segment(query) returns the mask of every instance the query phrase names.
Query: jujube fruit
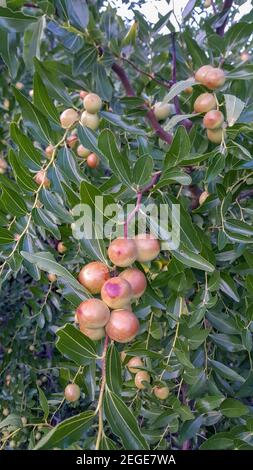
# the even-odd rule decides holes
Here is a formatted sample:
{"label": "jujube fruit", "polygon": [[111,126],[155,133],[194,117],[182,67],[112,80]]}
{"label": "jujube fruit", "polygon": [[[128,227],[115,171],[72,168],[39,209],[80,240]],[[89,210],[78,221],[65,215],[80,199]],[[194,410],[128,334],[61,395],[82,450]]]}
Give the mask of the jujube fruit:
{"label": "jujube fruit", "polygon": [[81,144],[77,147],[77,155],[84,158],[88,157],[91,152],[90,150],[86,148]]}
{"label": "jujube fruit", "polygon": [[102,101],[100,97],[97,94],[93,93],[89,93],[84,97],[83,102],[85,108],[88,113],[94,114],[98,112],[102,107]]}
{"label": "jujube fruit", "polygon": [[145,234],[140,234],[135,237],[135,241],[137,248],[137,261],[141,262],[147,262],[151,261],[157,257],[159,255],[160,251],[160,244],[159,240],[155,238],[152,234],[148,234],[144,233]]}
{"label": "jujube fruit", "polygon": [[65,253],[67,249],[63,242],[59,242],[57,246],[57,250],[59,254],[61,254]]}
{"label": "jujube fruit", "polygon": [[68,146],[68,147],[73,148],[76,144],[78,140],[78,136],[75,134],[71,134],[66,140],[66,142]]}
{"label": "jujube fruit", "polygon": [[199,68],[195,74],[195,77],[196,81],[201,82],[199,83],[204,83],[205,79],[207,75],[213,68],[211,65],[203,65],[203,66]]}
{"label": "jujube fruit", "polygon": [[161,387],[157,386],[153,389],[154,394],[158,399],[163,400],[167,399],[169,395],[170,392],[168,387],[166,386]]}
{"label": "jujube fruit", "polygon": [[60,118],[61,126],[62,128],[67,129],[72,126],[75,122],[77,122],[79,118],[78,115],[77,111],[72,108],[69,108],[67,109],[61,113]]}
{"label": "jujube fruit", "polygon": [[154,114],[156,118],[158,121],[166,119],[171,113],[172,110],[170,105],[169,103],[161,102],[156,102],[153,108]]}
{"label": "jujube fruit", "polygon": [[223,138],[223,131],[221,128],[216,130],[207,129],[207,136],[210,141],[217,144],[221,143],[221,142]]}
{"label": "jujube fruit", "polygon": [[46,175],[46,172],[44,170],[40,170],[35,176],[34,179],[36,183],[40,186],[42,185],[43,187],[48,188],[50,187],[50,181]]}
{"label": "jujube fruit", "polygon": [[87,158],[86,161],[88,167],[93,168],[93,169],[98,167],[100,161],[98,156],[94,153],[90,153]]}
{"label": "jujube fruit", "polygon": [[54,282],[57,280],[57,276],[55,274],[51,273],[49,273],[48,276],[47,275],[49,281],[53,283]]}
{"label": "jujube fruit", "polygon": [[96,130],[99,126],[99,124],[100,120],[98,115],[89,113],[86,111],[84,111],[81,116],[81,124],[86,127],[91,128],[89,129]]}
{"label": "jujube fruit", "polygon": [[54,150],[54,146],[50,144],[50,145],[47,146],[45,150],[45,155],[46,153],[47,158],[51,158],[53,154]]}
{"label": "jujube fruit", "polygon": [[67,401],[72,402],[76,402],[80,397],[80,387],[76,384],[68,384],[65,389],[64,392],[65,397]]}
{"label": "jujube fruit", "polygon": [[81,328],[89,328],[91,329],[104,327],[108,321],[110,317],[110,311],[107,305],[100,299],[93,298],[82,302],[79,306],[76,311],[79,324]]}
{"label": "jujube fruit", "polygon": [[130,303],[132,296],[132,292],[131,285],[124,279],[119,277],[115,277],[108,280],[103,284],[101,291],[101,298],[110,308],[115,309],[119,309],[124,308]]}
{"label": "jujube fruit", "polygon": [[83,99],[90,93],[88,92],[83,90],[82,89],[79,93],[80,98]]}
{"label": "jujube fruit", "polygon": [[203,125],[208,129],[216,129],[221,127],[224,121],[224,117],[222,113],[220,111],[216,110],[212,110],[208,112],[207,112],[204,117],[203,120]]}
{"label": "jujube fruit", "polygon": [[135,384],[138,389],[143,389],[147,388],[147,385],[143,382],[147,382],[150,383],[150,375],[145,371],[140,371],[136,373],[135,378]]}
{"label": "jujube fruit", "polygon": [[122,310],[113,310],[111,313],[110,319],[105,328],[106,329],[106,333],[111,339],[120,343],[126,343],[134,339],[138,333],[139,329],[139,322],[137,318],[134,313],[128,310]]}
{"label": "jujube fruit", "polygon": [[81,332],[94,341],[97,341],[101,339],[105,336],[105,329],[103,328],[92,328],[94,329],[83,327],[81,325],[80,330]]}
{"label": "jujube fruit", "polygon": [[131,265],[136,259],[137,255],[137,247],[135,242],[133,239],[121,238],[117,238],[111,242],[108,249],[108,256],[112,263],[120,267],[127,267]]}
{"label": "jujube fruit", "polygon": [[213,90],[214,89],[221,87],[225,82],[225,75],[223,70],[218,68],[213,68],[210,72],[209,71],[204,79],[204,85]]}
{"label": "jujube fruit", "polygon": [[207,199],[209,195],[208,191],[203,191],[200,196],[199,199],[199,205],[205,204],[204,203],[206,199]]}
{"label": "jujube fruit", "polygon": [[81,284],[93,294],[97,294],[100,293],[102,287],[106,280],[109,280],[110,274],[108,267],[104,263],[97,261],[93,262],[89,263],[82,268],[78,276],[78,279]]}
{"label": "jujube fruit", "polygon": [[241,53],[240,58],[243,62],[245,62],[249,60],[250,58],[250,54],[246,51],[245,51]]}
{"label": "jujube fruit", "polygon": [[6,161],[4,159],[0,158],[0,174],[1,174],[5,173],[8,166]]}
{"label": "jujube fruit", "polygon": [[203,93],[199,95],[195,101],[194,106],[194,111],[197,113],[205,113],[211,110],[216,108],[217,104],[216,105],[216,100],[213,94],[209,93]]}
{"label": "jujube fruit", "polygon": [[128,281],[131,286],[133,295],[133,298],[140,298],[144,292],[147,286],[147,283],[146,278],[143,272],[136,268],[128,268],[120,273],[119,277],[121,277],[126,280]]}
{"label": "jujube fruit", "polygon": [[127,366],[128,369],[131,373],[135,374],[139,372],[141,370],[135,367],[144,367],[144,365],[142,359],[140,357],[136,356],[137,357],[133,357],[128,361]]}

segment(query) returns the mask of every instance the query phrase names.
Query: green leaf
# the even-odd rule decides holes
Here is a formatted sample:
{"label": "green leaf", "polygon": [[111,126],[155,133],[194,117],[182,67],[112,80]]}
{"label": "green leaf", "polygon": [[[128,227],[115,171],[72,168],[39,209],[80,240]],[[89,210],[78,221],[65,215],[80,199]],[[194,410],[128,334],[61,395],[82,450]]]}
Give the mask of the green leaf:
{"label": "green leaf", "polygon": [[124,182],[127,186],[131,186],[131,172],[129,164],[127,157],[120,152],[116,144],[116,139],[113,133],[109,130],[105,129],[100,133],[98,141],[98,145],[101,150],[106,157],[109,163],[111,169],[118,177],[120,181]]}
{"label": "green leaf", "polygon": [[151,174],[153,170],[153,160],[151,156],[147,155],[144,155],[138,159],[135,164],[133,170],[133,177],[134,181],[138,188],[148,183],[151,177]]}
{"label": "green leaf", "polygon": [[215,267],[200,255],[192,252],[188,250],[184,249],[179,251],[175,250],[172,253],[175,258],[185,265],[194,268],[209,272],[213,272],[215,268]]}
{"label": "green leaf", "polygon": [[190,79],[179,81],[171,87],[171,88],[168,94],[164,97],[163,102],[170,102],[174,97],[178,95],[187,88],[192,87],[190,86],[198,85],[198,82],[195,81],[195,78],[190,78]]}
{"label": "green leaf", "polygon": [[81,439],[81,438],[91,426],[94,418],[94,411],[86,411],[82,413],[70,418],[66,419],[51,430],[38,442],[34,449],[35,450],[45,449],[48,450],[57,447],[63,448],[68,448],[70,444],[77,441]]}
{"label": "green leaf", "polygon": [[78,136],[81,144],[86,148],[95,153],[103,159],[105,160],[106,158],[102,151],[99,149],[96,135],[93,131],[88,128],[81,125],[79,125],[78,128]]}
{"label": "green leaf", "polygon": [[22,32],[32,23],[37,21],[39,20],[35,17],[31,16],[27,16],[20,12],[14,12],[7,8],[0,7],[0,27],[8,31]]}
{"label": "green leaf", "polygon": [[98,54],[97,48],[93,45],[89,44],[85,44],[74,56],[73,67],[73,72],[75,76],[79,76],[82,73],[87,73],[91,71],[94,63],[96,62]]}
{"label": "green leaf", "polygon": [[7,229],[2,227],[1,229],[0,227],[0,246],[3,245],[7,245],[13,242],[14,242],[14,237],[12,233],[8,230]]}
{"label": "green leaf", "polygon": [[48,404],[47,399],[42,389],[38,386],[37,385],[39,393],[39,397],[40,405],[44,413],[44,420],[48,420],[47,419],[49,415],[49,408]]}
{"label": "green leaf", "polygon": [[52,233],[52,234],[57,240],[61,240],[61,235],[60,231],[57,226],[52,219],[52,214],[48,211],[47,211],[43,208],[36,208],[32,210],[32,218],[35,224],[35,225],[43,227],[48,231]]}
{"label": "green leaf", "polygon": [[44,115],[50,118],[53,122],[59,126],[60,124],[58,113],[52,101],[47,92],[47,90],[45,86],[42,81],[38,72],[35,72],[34,77],[34,81],[33,85],[34,97],[33,95],[34,104]]}
{"label": "green leaf", "polygon": [[219,450],[232,449],[234,445],[234,441],[231,435],[227,432],[219,432],[212,436],[201,444],[200,449],[201,450]]}
{"label": "green leaf", "polygon": [[124,449],[131,450],[148,450],[148,446],[139,429],[136,419],[130,410],[120,397],[107,388],[106,389],[104,400],[104,409],[106,417],[114,434],[115,434],[121,439]]}
{"label": "green leaf", "polygon": [[197,410],[201,413],[207,413],[215,409],[219,408],[224,399],[224,397],[210,396],[205,396],[205,397],[197,399],[195,405]]}
{"label": "green leaf", "polygon": [[61,220],[65,223],[72,223],[74,220],[72,216],[67,210],[64,206],[57,198],[54,194],[46,189],[43,188],[40,193],[40,200],[47,209],[49,211],[50,211]]}
{"label": "green leaf", "polygon": [[0,429],[6,428],[9,427],[17,429],[23,427],[23,425],[22,421],[20,417],[14,414],[11,414],[8,416],[0,422]]}
{"label": "green leaf", "polygon": [[188,28],[183,34],[183,35],[186,45],[188,51],[193,60],[194,66],[197,69],[203,65],[208,63],[208,59],[205,52],[203,47],[200,46],[197,42],[192,36],[192,32]]}
{"label": "green leaf", "polygon": [[136,127],[126,123],[118,114],[115,114],[111,112],[101,111],[100,114],[106,121],[130,133],[136,134],[139,135],[146,135],[146,133],[142,130]]}
{"label": "green leaf", "polygon": [[180,161],[186,159],[189,155],[191,146],[190,141],[188,134],[186,130],[183,126],[179,126],[173,139],[173,141],[168,152],[167,152],[164,163],[164,169],[170,168],[177,165]]}
{"label": "green leaf", "polygon": [[73,152],[65,145],[59,152],[57,157],[57,161],[58,165],[69,179],[79,186],[80,182],[84,179],[81,173],[75,157]]}
{"label": "green leaf", "polygon": [[122,378],[121,361],[120,356],[114,344],[109,345],[109,346],[107,350],[106,357],[106,383],[109,389],[113,392],[119,396],[121,392],[122,386]]}
{"label": "green leaf", "polygon": [[228,51],[234,49],[235,47],[238,48],[240,47],[240,42],[245,43],[245,40],[249,38],[249,37],[252,33],[252,23],[248,23],[240,22],[235,24],[230,27],[225,35],[225,44],[226,50],[227,48],[226,54],[228,54]]}
{"label": "green leaf", "polygon": [[1,32],[0,51],[0,55],[7,66],[9,70],[10,75],[15,79],[17,74],[19,62],[17,56],[17,38],[15,33],[9,33],[6,31],[2,30]]}
{"label": "green leaf", "polygon": [[236,394],[237,397],[245,398],[250,397],[252,396],[253,382],[253,372],[250,372],[250,373],[245,381]]}
{"label": "green leaf", "polygon": [[228,94],[224,94],[226,111],[226,115],[228,124],[229,127],[233,126],[238,119],[243,110],[245,106],[245,103],[237,97],[233,95]]}
{"label": "green leaf", "polygon": [[64,104],[67,107],[72,107],[72,101],[69,95],[66,90],[65,86],[63,82],[59,77],[56,71],[51,69],[47,66],[47,62],[44,61],[43,63],[36,58],[34,58],[34,64],[36,70],[43,80],[49,94],[60,103]]}
{"label": "green leaf", "polygon": [[185,422],[182,427],[179,440],[182,445],[184,441],[192,438],[198,433],[203,421],[203,416],[199,415],[196,419],[189,421]]}
{"label": "green leaf", "polygon": [[27,192],[35,192],[38,187],[35,182],[28,170],[26,169],[20,160],[15,154],[12,149],[9,151],[9,155],[8,158],[13,170],[17,183],[21,189]]}
{"label": "green leaf", "polygon": [[76,27],[82,31],[87,27],[89,20],[89,9],[88,9],[86,0],[66,0],[65,4],[66,6],[67,13],[70,23],[71,24]]}
{"label": "green leaf", "polygon": [[26,136],[26,135],[22,133],[15,123],[11,123],[10,126],[10,131],[11,137],[19,147],[25,156],[31,163],[34,167],[36,169],[40,169],[41,165],[40,160],[41,162],[41,156],[39,152],[33,145],[30,138]]}
{"label": "green leaf", "polygon": [[95,344],[93,341],[78,330],[71,324],[67,324],[61,328],[57,330],[57,337],[56,346],[59,351],[65,356],[72,360],[78,365],[83,365],[87,363],[86,358],[96,359],[97,357],[96,349]]}
{"label": "green leaf", "polygon": [[245,382],[245,379],[240,375],[232,369],[226,366],[226,365],[219,362],[218,361],[209,359],[209,363],[213,366],[214,370],[220,374],[222,376],[231,381]]}
{"label": "green leaf", "polygon": [[24,33],[23,59],[28,70],[33,71],[34,66],[33,65],[33,61],[34,57],[40,58],[41,52],[40,54],[42,40],[44,35],[44,31],[46,26],[46,19],[45,15],[40,17],[36,23],[31,23]]}
{"label": "green leaf", "polygon": [[236,418],[244,415],[249,413],[249,411],[248,407],[238,400],[231,398],[226,398],[222,403],[220,407],[220,410],[223,415],[229,418]]}
{"label": "green leaf", "polygon": [[238,294],[234,280],[230,276],[228,273],[223,273],[223,271],[220,275],[220,290],[230,297],[236,302],[240,302],[240,298]]}
{"label": "green leaf", "polygon": [[9,213],[14,215],[17,216],[21,216],[26,214],[27,212],[27,208],[25,203],[23,199],[17,192],[13,190],[8,187],[3,187],[2,190],[2,195],[1,200]]}

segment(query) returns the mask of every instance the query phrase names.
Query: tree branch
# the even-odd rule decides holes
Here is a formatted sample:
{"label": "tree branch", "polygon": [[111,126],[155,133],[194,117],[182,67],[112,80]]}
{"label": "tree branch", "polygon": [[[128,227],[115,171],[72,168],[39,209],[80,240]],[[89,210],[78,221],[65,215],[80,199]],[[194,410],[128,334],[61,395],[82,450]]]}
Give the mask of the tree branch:
{"label": "tree branch", "polygon": [[137,66],[135,63],[123,56],[118,56],[119,59],[121,59],[130,65],[137,71],[141,74],[146,76],[157,83],[158,84],[166,88],[166,89],[170,89],[173,84],[173,82],[171,81],[164,81],[157,78],[156,77],[155,73],[152,74],[145,71]]}
{"label": "tree branch", "polygon": [[[169,144],[171,144],[173,138],[171,134],[166,132],[159,123],[156,118],[154,112],[148,105],[144,104],[142,108],[148,111],[146,117],[150,124],[153,129],[154,129],[157,136]],[[127,96],[136,96],[135,92],[123,67],[118,64],[113,63],[112,70],[117,74],[123,85],[125,89]]]}
{"label": "tree branch", "polygon": [[222,12],[225,13],[226,13],[226,15],[222,24],[217,28],[216,29],[216,33],[221,36],[224,36],[224,32],[228,19],[229,11],[232,6],[233,2],[233,0],[225,0],[223,5]]}

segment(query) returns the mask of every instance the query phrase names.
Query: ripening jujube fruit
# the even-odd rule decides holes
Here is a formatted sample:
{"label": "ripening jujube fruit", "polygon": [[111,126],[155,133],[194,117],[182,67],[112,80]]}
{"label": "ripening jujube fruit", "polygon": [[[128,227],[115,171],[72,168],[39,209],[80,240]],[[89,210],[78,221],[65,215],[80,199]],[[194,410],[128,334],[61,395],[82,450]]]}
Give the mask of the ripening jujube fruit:
{"label": "ripening jujube fruit", "polygon": [[241,53],[240,58],[243,62],[245,62],[249,60],[250,58],[250,54],[246,51],[245,51]]}
{"label": "ripening jujube fruit", "polygon": [[208,191],[203,191],[200,196],[199,199],[199,205],[205,204],[204,203],[206,199],[207,199],[209,195]]}
{"label": "ripening jujube fruit", "polygon": [[161,400],[164,400],[168,398],[170,392],[168,387],[166,386],[161,386],[163,387],[156,386],[153,390],[156,397]]}
{"label": "ripening jujube fruit", "polygon": [[207,112],[204,117],[203,120],[203,125],[208,129],[217,129],[221,127],[224,121],[224,117],[222,113],[218,110],[212,110],[208,112]]}
{"label": "ripening jujube fruit", "polygon": [[10,412],[8,408],[3,408],[2,415],[3,413],[3,416],[7,417],[8,416]]}
{"label": "ripening jujube fruit", "polygon": [[50,144],[50,145],[47,146],[45,150],[45,153],[47,158],[51,158],[53,154],[54,150],[54,146]]}
{"label": "ripening jujube fruit", "polygon": [[65,253],[67,249],[63,242],[59,242],[57,246],[57,250],[59,254],[61,254]]}
{"label": "ripening jujube fruit", "polygon": [[43,187],[48,188],[50,187],[50,181],[46,175],[46,172],[44,170],[40,170],[35,176],[34,179],[36,183],[40,186],[42,185]]}
{"label": "ripening jujube fruit", "polygon": [[131,302],[132,296],[132,292],[131,285],[124,279],[119,277],[115,277],[106,281],[103,285],[101,291],[101,298],[110,308],[115,309],[119,309],[124,308]]}
{"label": "ripening jujube fruit", "polygon": [[80,98],[83,99],[90,93],[88,92],[83,90],[82,89],[79,93]]}
{"label": "ripening jujube fruit", "polygon": [[97,341],[101,339],[105,336],[105,330],[103,327],[99,328],[92,328],[94,329],[83,327],[81,325],[80,330],[81,332],[88,337],[94,341]]}
{"label": "ripening jujube fruit", "polygon": [[128,268],[120,273],[119,277],[121,277],[126,280],[128,281],[131,286],[133,295],[133,298],[140,298],[144,292],[147,286],[147,283],[146,278],[143,272],[136,268]]}
{"label": "ripening jujube fruit", "polygon": [[89,113],[86,111],[84,111],[81,116],[81,124],[86,127],[91,128],[89,129],[96,130],[99,126],[99,124],[100,120],[98,115]]}
{"label": "ripening jujube fruit", "polygon": [[65,397],[67,401],[72,402],[76,402],[80,397],[80,387],[76,384],[68,384],[65,389],[64,392]]}
{"label": "ripening jujube fruit", "polygon": [[98,167],[100,161],[98,156],[94,153],[90,153],[87,158],[86,161],[87,165],[89,168],[93,168],[93,169]]}
{"label": "ripening jujube fruit", "polygon": [[97,261],[93,262],[89,263],[82,268],[78,276],[78,279],[81,284],[93,294],[97,294],[100,293],[102,287],[106,280],[109,280],[110,274],[108,267],[104,263]]}
{"label": "ripening jujube fruit", "polygon": [[88,113],[95,114],[102,108],[102,101],[100,97],[96,94],[94,93],[90,93],[85,96],[83,101],[84,107]]}
{"label": "ripening jujube fruit", "polygon": [[214,68],[209,72],[208,72],[204,80],[204,85],[213,90],[214,89],[221,87],[225,82],[225,75],[223,70],[218,68]]}
{"label": "ripening jujube fruit", "polygon": [[122,310],[113,310],[111,313],[110,319],[105,328],[107,334],[109,338],[120,343],[126,343],[134,339],[138,333],[139,329],[139,322],[137,318],[134,313],[128,310],[120,309]]}
{"label": "ripening jujube fruit", "polygon": [[135,261],[137,257],[137,249],[135,241],[133,239],[123,238],[117,238],[111,242],[108,249],[108,256],[112,263],[117,266],[122,267],[127,267],[131,265]]}
{"label": "ripening jujube fruit", "polygon": [[77,155],[81,157],[86,158],[90,155],[91,151],[83,146],[81,143],[77,148]]}
{"label": "ripening jujube fruit", "polygon": [[4,174],[5,173],[8,166],[6,161],[4,159],[0,158],[0,174]]}
{"label": "ripening jujube fruit", "polygon": [[216,130],[207,129],[207,136],[210,141],[218,144],[222,142],[223,136],[223,130],[220,128]]}
{"label": "ripening jujube fruit", "polygon": [[57,276],[53,273],[49,273],[48,276],[47,275],[49,281],[53,283],[54,282],[57,280]]}
{"label": "ripening jujube fruit", "polygon": [[135,237],[135,241],[137,249],[137,261],[142,262],[148,262],[153,260],[154,259],[159,255],[160,251],[160,244],[159,240],[155,238],[152,234],[148,234],[144,233],[140,234]]}
{"label": "ripening jujube fruit", "polygon": [[136,373],[135,378],[135,386],[139,389],[143,389],[147,388],[146,384],[143,382],[147,382],[150,383],[150,375],[145,371],[140,371]]}
{"label": "ripening jujube fruit", "polygon": [[74,148],[78,140],[78,136],[75,134],[71,134],[66,140],[67,146],[71,148]]}
{"label": "ripening jujube fruit", "polygon": [[137,357],[133,357],[128,361],[127,366],[128,369],[131,373],[135,374],[139,372],[141,370],[135,367],[144,367],[144,365],[142,359],[140,357],[136,356]]}
{"label": "ripening jujube fruit", "polygon": [[67,129],[72,126],[75,122],[77,122],[79,118],[76,110],[72,108],[68,108],[61,113],[60,117],[61,127],[65,129]]}
{"label": "ripening jujube fruit", "polygon": [[209,8],[211,5],[211,0],[205,0],[204,5],[205,8]]}
{"label": "ripening jujube fruit", "polygon": [[153,108],[154,114],[156,118],[158,121],[166,119],[171,113],[172,111],[171,105],[169,103],[161,102],[156,102]]}
{"label": "ripening jujube fruit", "polygon": [[213,68],[211,65],[203,65],[203,66],[199,68],[195,74],[195,77],[196,81],[200,81],[199,82],[204,84],[204,81],[207,75]]}
{"label": "ripening jujube fruit", "polygon": [[205,112],[205,113],[216,108],[217,104],[216,105],[216,100],[213,94],[209,93],[201,93],[197,98],[194,103],[194,111],[197,113],[201,113]]}
{"label": "ripening jujube fruit", "polygon": [[192,94],[193,90],[193,87],[191,86],[189,87],[188,87],[184,89],[184,93],[188,94],[188,95]]}
{"label": "ripening jujube fruit", "polygon": [[101,328],[105,326],[108,321],[110,317],[110,311],[108,307],[101,299],[92,298],[82,302],[78,307],[76,311],[77,316],[80,328],[91,328],[89,329],[97,328]]}
{"label": "ripening jujube fruit", "polygon": [[20,82],[16,82],[15,86],[18,90],[22,90],[24,87],[24,83]]}

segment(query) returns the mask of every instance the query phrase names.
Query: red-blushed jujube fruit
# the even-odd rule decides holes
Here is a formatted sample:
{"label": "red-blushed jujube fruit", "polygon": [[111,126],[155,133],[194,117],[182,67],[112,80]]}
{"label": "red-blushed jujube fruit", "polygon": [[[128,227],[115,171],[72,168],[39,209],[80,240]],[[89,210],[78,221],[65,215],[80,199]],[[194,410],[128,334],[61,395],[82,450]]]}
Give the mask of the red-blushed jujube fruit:
{"label": "red-blushed jujube fruit", "polygon": [[52,283],[56,281],[57,280],[57,276],[53,273],[49,273],[47,277],[48,277],[48,280]]}
{"label": "red-blushed jujube fruit", "polygon": [[84,90],[81,90],[79,93],[80,98],[83,99],[89,94],[89,92]]}
{"label": "red-blushed jujube fruit", "polygon": [[94,169],[98,167],[100,160],[98,156],[94,153],[90,153],[87,158],[86,161],[88,167]]}
{"label": "red-blushed jujube fruit", "polygon": [[168,387],[166,386],[160,386],[162,387],[156,386],[153,390],[154,394],[158,399],[163,400],[167,399],[169,395],[170,392]]}
{"label": "red-blushed jujube fruit", "polygon": [[144,366],[143,362],[141,358],[137,356],[135,356],[130,359],[127,364],[127,367],[130,372],[134,374],[138,373],[141,370],[135,367],[144,367]]}
{"label": "red-blushed jujube fruit", "polygon": [[97,341],[101,339],[105,336],[105,329],[103,328],[96,328],[94,329],[83,327],[81,325],[80,330],[81,332],[88,337],[94,341]]}
{"label": "red-blushed jujube fruit", "polygon": [[160,244],[159,240],[155,238],[152,234],[148,234],[144,233],[136,236],[135,239],[136,244],[137,248],[137,261],[142,262],[140,263],[152,261],[154,259],[159,255],[160,251]]}
{"label": "red-blushed jujube fruit", "polygon": [[67,146],[71,148],[74,148],[78,140],[78,136],[75,134],[71,134],[66,140]]}
{"label": "red-blushed jujube fruit", "polygon": [[204,117],[203,120],[203,124],[205,128],[210,129],[217,129],[221,127],[224,121],[224,117],[222,113],[220,111],[216,110],[212,110],[208,112],[207,112]]}
{"label": "red-blushed jujube fruit", "polygon": [[98,115],[89,113],[86,111],[84,111],[81,116],[81,122],[83,126],[90,128],[90,129],[95,130],[99,127],[99,124],[100,120]]}
{"label": "red-blushed jujube fruit", "polygon": [[205,113],[216,108],[217,105],[216,100],[214,95],[210,93],[201,93],[197,98],[194,103],[194,111],[197,113]]}
{"label": "red-blushed jujube fruit", "polygon": [[77,316],[80,328],[88,328],[92,329],[97,328],[101,328],[105,326],[109,320],[110,316],[110,311],[107,305],[100,299],[93,298],[82,302],[78,307],[76,311]]}
{"label": "red-blushed jujube fruit", "polygon": [[203,203],[205,202],[209,195],[208,191],[203,191],[200,196],[199,199],[199,205],[205,204]]}
{"label": "red-blushed jujube fruit", "polygon": [[83,146],[81,143],[77,148],[77,155],[81,157],[86,158],[90,155],[91,151]]}
{"label": "red-blushed jujube fruit", "polygon": [[131,302],[132,296],[132,292],[131,285],[124,279],[119,277],[115,277],[106,281],[103,285],[101,291],[101,298],[110,308],[115,309],[119,309],[124,308]]}
{"label": "red-blushed jujube fruit", "polygon": [[139,322],[137,318],[133,312],[127,310],[121,309],[123,310],[113,310],[111,313],[110,319],[105,328],[107,334],[109,338],[120,343],[126,343],[134,339],[138,333],[139,329]]}
{"label": "red-blushed jujube fruit", "polygon": [[48,188],[50,187],[50,181],[46,175],[46,172],[44,170],[40,170],[35,176],[34,179],[36,183],[40,186],[42,185],[43,187]]}
{"label": "red-blushed jujube fruit", "polygon": [[108,249],[108,256],[112,263],[117,266],[122,267],[127,267],[134,263],[137,257],[137,248],[135,240],[126,238],[117,238],[111,242]]}
{"label": "red-blushed jujube fruit", "polygon": [[221,143],[223,138],[223,131],[221,128],[216,130],[207,129],[207,136],[210,141],[217,144]]}
{"label": "red-blushed jujube fruit", "polygon": [[4,174],[6,171],[8,166],[6,161],[4,159],[0,158],[0,174]]}
{"label": "red-blushed jujube fruit", "polygon": [[97,294],[100,293],[102,287],[106,280],[110,279],[110,273],[108,267],[104,263],[97,261],[89,263],[82,268],[78,276],[78,279],[81,284],[93,294]]}
{"label": "red-blushed jujube fruit", "polygon": [[68,384],[65,389],[64,392],[65,397],[67,401],[72,402],[76,402],[80,397],[80,387],[76,384]]}
{"label": "red-blushed jujube fruit", "polygon": [[100,97],[97,94],[93,93],[89,93],[84,97],[83,104],[86,111],[92,114],[99,112],[102,107],[102,101]]}
{"label": "red-blushed jujube fruit", "polygon": [[195,80],[201,83],[204,83],[205,79],[207,75],[213,68],[211,65],[203,65],[203,66],[199,68],[195,74]]}
{"label": "red-blushed jujube fruit", "polygon": [[59,254],[63,254],[65,253],[67,249],[63,242],[59,242],[57,246],[57,250]]}
{"label": "red-blushed jujube fruit", "polygon": [[146,382],[150,383],[150,375],[145,371],[140,371],[136,373],[135,378],[135,386],[139,389],[146,389],[147,387],[148,386],[144,383]]}
{"label": "red-blushed jujube fruit", "polygon": [[75,122],[77,122],[79,118],[76,110],[72,108],[68,108],[61,113],[60,118],[61,127],[65,129],[67,129],[72,126]]}
{"label": "red-blushed jujube fruit", "polygon": [[214,90],[215,89],[221,87],[225,82],[225,74],[223,70],[218,68],[213,68],[212,70],[207,73],[204,79],[204,85],[210,89]]}
{"label": "red-blushed jujube fruit", "polygon": [[49,159],[52,157],[54,150],[54,146],[50,144],[50,145],[47,146],[45,150],[46,157]]}
{"label": "red-blushed jujube fruit", "polygon": [[147,282],[146,277],[143,272],[136,268],[128,268],[121,272],[119,276],[128,281],[131,286],[133,294],[133,298],[140,298],[145,291],[145,290],[147,286]]}

